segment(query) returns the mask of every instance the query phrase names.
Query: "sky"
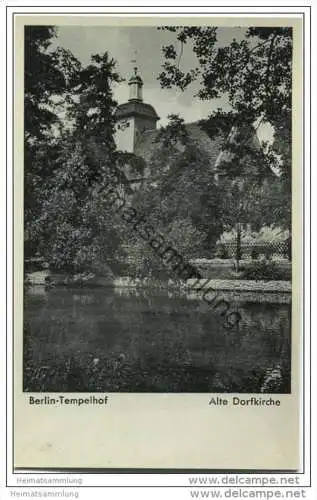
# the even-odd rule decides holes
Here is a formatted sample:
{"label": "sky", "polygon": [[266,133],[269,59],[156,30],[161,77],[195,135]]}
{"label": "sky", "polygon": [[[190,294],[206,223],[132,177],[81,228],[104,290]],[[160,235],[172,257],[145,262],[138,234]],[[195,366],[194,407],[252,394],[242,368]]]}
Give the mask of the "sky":
{"label": "sky", "polygon": [[[214,110],[220,107],[226,110],[231,109],[225,99],[215,99],[201,102],[195,95],[199,88],[198,81],[183,92],[176,88],[170,89],[162,89],[157,78],[162,69],[163,58],[162,47],[175,41],[175,34],[152,27],[144,26],[140,27],[92,26],[59,26],[56,44],[70,50],[84,65],[89,63],[91,55],[107,51],[117,62],[117,70],[122,77],[128,79],[131,75],[135,64],[131,61],[136,58],[138,68],[144,82],[143,93],[144,102],[151,104],[161,118],[157,125],[167,125],[169,113],[179,114],[186,122],[190,122],[205,118]],[[239,40],[244,38],[245,28],[235,27],[227,27],[218,29],[218,42],[220,46],[235,38]],[[180,65],[180,69],[185,70],[196,67],[196,59],[190,47],[187,43],[184,47]],[[129,92],[127,82],[116,84],[113,95],[119,104],[128,100]],[[272,128],[267,125],[261,125],[258,130],[259,140],[269,140],[272,135]]]}

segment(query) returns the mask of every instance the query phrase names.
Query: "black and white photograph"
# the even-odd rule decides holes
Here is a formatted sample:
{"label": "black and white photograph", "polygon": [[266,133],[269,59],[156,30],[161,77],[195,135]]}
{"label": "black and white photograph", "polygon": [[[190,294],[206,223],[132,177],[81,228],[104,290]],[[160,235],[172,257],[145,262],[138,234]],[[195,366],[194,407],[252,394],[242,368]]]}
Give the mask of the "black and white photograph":
{"label": "black and white photograph", "polygon": [[292,394],[292,255],[295,249],[292,234],[292,141],[293,27],[282,25],[233,26],[171,24],[172,18],[164,25],[39,25],[24,26],[24,275],[23,312],[23,392],[28,393],[202,393],[234,393],[243,399],[250,393],[259,405],[271,395]]}

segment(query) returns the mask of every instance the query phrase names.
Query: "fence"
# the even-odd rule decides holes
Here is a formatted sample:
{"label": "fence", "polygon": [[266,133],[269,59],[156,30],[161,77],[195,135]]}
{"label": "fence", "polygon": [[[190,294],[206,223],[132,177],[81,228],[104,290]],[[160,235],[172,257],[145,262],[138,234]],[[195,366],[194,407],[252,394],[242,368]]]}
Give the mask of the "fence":
{"label": "fence", "polygon": [[223,242],[217,244],[216,249],[216,256],[222,258],[236,258],[238,251],[239,253],[239,259],[257,259],[262,256],[270,259],[273,255],[281,257],[291,260],[291,239],[274,242],[245,242],[242,240],[239,246],[241,248],[237,248],[238,244],[237,241]]}

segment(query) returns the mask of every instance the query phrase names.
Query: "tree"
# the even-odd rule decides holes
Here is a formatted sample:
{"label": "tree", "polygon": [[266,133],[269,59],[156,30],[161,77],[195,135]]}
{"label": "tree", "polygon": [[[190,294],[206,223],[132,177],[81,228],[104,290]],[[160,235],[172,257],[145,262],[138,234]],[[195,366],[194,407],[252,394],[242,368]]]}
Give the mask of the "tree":
{"label": "tree", "polygon": [[60,47],[55,50],[51,50],[51,45],[56,35],[56,29],[51,26],[25,26],[24,47],[24,133],[26,152],[28,153],[30,148],[35,147],[42,141],[47,140],[52,137],[55,128],[60,125],[61,120],[57,112],[58,110],[57,100],[62,97],[65,103],[67,95],[76,84],[76,79],[81,65],[71,52]]}
{"label": "tree", "polygon": [[181,53],[185,45],[190,41],[197,60],[198,66],[187,73],[180,70],[180,64],[181,54],[178,55],[174,44],[162,48],[165,57],[164,70],[159,77],[163,87],[177,86],[183,90],[196,79],[200,79],[200,89],[198,95],[201,99],[210,99],[226,95],[233,109],[243,116],[243,123],[247,120],[251,122],[260,116],[273,123],[280,117],[281,113],[291,110],[292,97],[292,28],[272,27],[256,27],[247,29],[245,39],[239,42],[234,38],[227,46],[219,47],[217,43],[217,27],[168,27],[162,28],[176,33],[176,38],[181,44]]}
{"label": "tree", "polygon": [[[193,139],[189,135],[182,119],[172,114],[167,127],[162,127],[156,137],[148,163],[151,169],[149,177],[142,190],[137,193],[134,202],[136,207],[143,213],[147,214],[148,219],[165,237],[173,242],[175,249],[180,248],[185,255],[191,257],[204,255],[210,255],[222,229],[221,216],[222,204],[210,159],[206,153],[200,149]],[[178,226],[177,235],[178,242],[173,240],[172,233]],[[187,251],[183,248],[187,246]]]}
{"label": "tree", "polygon": [[[243,40],[239,41],[234,39],[225,46],[217,45],[217,27],[166,27],[165,29],[175,33],[177,43],[181,45],[180,53],[176,49],[176,43],[162,48],[165,59],[163,70],[159,76],[162,87],[170,88],[174,85],[184,91],[195,79],[200,82],[198,97],[205,100],[220,97],[226,97],[233,110],[228,113],[220,111],[213,118],[214,129],[223,129],[228,124],[233,128],[249,127],[257,120],[270,122],[274,128],[274,143],[267,148],[265,159],[262,150],[262,162],[267,168],[263,173],[271,180],[273,166],[279,171],[280,193],[285,209],[276,211],[280,216],[275,222],[289,228],[291,223],[291,146],[292,86],[292,28],[284,27],[253,27],[247,29]],[[191,47],[197,59],[197,66],[186,72],[180,69],[181,58],[185,47]],[[248,144],[239,140],[237,145],[230,145],[234,152],[234,158],[244,159],[248,151]],[[234,169],[240,162],[232,161],[230,166]],[[215,125],[215,117],[219,123]],[[236,176],[240,172],[236,168]]]}
{"label": "tree", "polygon": [[59,154],[55,162],[55,167],[42,185],[43,199],[39,216],[34,221],[34,231],[38,231],[39,251],[54,269],[64,269],[74,272],[86,270],[106,270],[110,260],[116,256],[122,240],[122,232],[120,224],[115,219],[107,203],[108,188],[116,184],[116,175],[119,171],[116,166],[117,155],[113,138],[114,126],[114,111],[116,104],[112,95],[112,84],[120,79],[115,70],[115,62],[106,54],[92,56],[90,64],[79,71],[73,91],[72,99],[67,111],[67,117],[71,122],[71,127],[65,128],[59,139]]}
{"label": "tree", "polygon": [[26,26],[24,40],[24,177],[24,215],[26,235],[26,243],[25,248],[26,256],[34,254],[38,243],[35,238],[34,227],[34,221],[40,214],[43,195],[43,183],[47,177],[51,175],[58,164],[57,160],[59,147],[58,131],[62,125],[59,114],[58,101],[60,106],[62,101],[66,100],[71,88],[75,84],[76,76],[80,65],[76,58],[68,51],[61,48],[51,51],[51,45],[57,32],[53,26]]}

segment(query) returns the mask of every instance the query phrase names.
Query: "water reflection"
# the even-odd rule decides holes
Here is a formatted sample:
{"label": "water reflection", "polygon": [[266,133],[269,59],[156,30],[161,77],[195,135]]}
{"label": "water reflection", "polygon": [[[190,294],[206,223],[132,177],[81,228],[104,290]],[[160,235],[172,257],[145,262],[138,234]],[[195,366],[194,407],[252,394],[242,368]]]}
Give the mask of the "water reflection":
{"label": "water reflection", "polygon": [[[290,392],[290,361],[291,357],[290,340],[290,304],[244,302],[231,303],[231,309],[238,308],[242,317],[240,323],[230,330],[224,327],[222,317],[200,300],[162,291],[154,293],[123,289],[118,293],[106,289],[88,290],[53,289],[43,294],[27,294],[25,309],[24,375],[24,390],[29,391],[83,391],[183,392]],[[271,382],[270,374],[278,369],[281,376]]]}

